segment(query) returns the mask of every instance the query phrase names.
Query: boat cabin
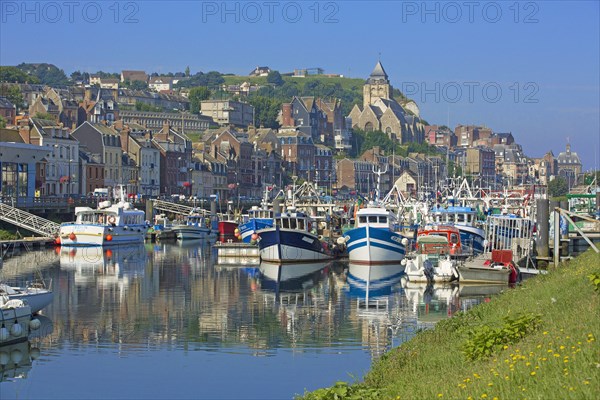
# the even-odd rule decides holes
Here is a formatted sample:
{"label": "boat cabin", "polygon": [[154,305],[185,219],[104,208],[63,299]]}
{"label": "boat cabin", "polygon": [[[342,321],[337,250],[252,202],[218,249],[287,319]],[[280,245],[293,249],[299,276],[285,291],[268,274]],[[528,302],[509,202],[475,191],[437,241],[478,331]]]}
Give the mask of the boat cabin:
{"label": "boat cabin", "polygon": [[432,237],[436,240],[435,238],[443,238],[448,247],[451,251],[452,254],[457,254],[460,252],[461,248],[460,232],[456,227],[452,226],[447,226],[426,226],[418,231],[417,244],[418,246],[419,240],[424,240],[423,237]]}
{"label": "boat cabin", "polygon": [[191,226],[210,227],[210,219],[200,214],[192,214],[194,215],[190,215],[186,216],[186,225]]}
{"label": "boat cabin", "polygon": [[265,209],[256,207],[252,207],[248,212],[248,218],[251,219],[266,219],[270,220],[274,219],[273,210],[269,209]]}
{"label": "boat cabin", "polygon": [[280,228],[283,229],[301,230],[302,231],[308,232],[312,231],[312,219],[303,213],[297,213],[282,213],[277,215],[274,220],[274,224]]}
{"label": "boat cabin", "polygon": [[431,218],[433,223],[442,224],[454,224],[474,226],[477,221],[477,210],[470,207],[454,207],[452,206],[447,208],[439,207],[431,209]]}
{"label": "boat cabin", "polygon": [[356,216],[355,223],[355,227],[361,227],[368,226],[372,228],[377,228],[394,229],[395,221],[395,216],[389,211],[384,208],[376,207],[369,207],[358,210]]}
{"label": "boat cabin", "polygon": [[436,255],[449,253],[449,243],[446,237],[434,235],[422,235],[417,238],[417,251],[421,254],[432,254]]}
{"label": "boat cabin", "polygon": [[126,226],[131,225],[142,225],[146,222],[144,219],[145,215],[143,211],[134,210],[123,212],[119,209],[114,209],[110,208],[98,210],[92,209],[88,207],[77,207],[75,212],[76,216],[75,224],[96,225]]}

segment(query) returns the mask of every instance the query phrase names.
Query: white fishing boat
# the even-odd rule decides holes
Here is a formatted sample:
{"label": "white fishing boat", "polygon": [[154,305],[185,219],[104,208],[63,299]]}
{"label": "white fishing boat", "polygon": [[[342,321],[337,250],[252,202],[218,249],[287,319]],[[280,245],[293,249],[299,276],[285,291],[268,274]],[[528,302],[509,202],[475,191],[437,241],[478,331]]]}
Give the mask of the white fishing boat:
{"label": "white fishing boat", "polygon": [[30,331],[39,329],[41,325],[39,319],[32,317],[31,307],[25,301],[16,299],[11,299],[7,296],[0,296],[0,346],[19,342],[27,340],[29,335]]}
{"label": "white fishing boat", "polygon": [[24,300],[31,308],[31,313],[37,313],[51,303],[52,303],[54,296],[53,292],[41,283],[35,283],[22,287],[12,286],[5,283],[0,283],[0,296],[7,296],[11,300]]}
{"label": "white fishing boat", "polygon": [[170,227],[175,234],[178,241],[187,240],[192,240],[216,238],[217,234],[210,227],[207,222],[207,217],[200,214],[192,213],[194,214],[187,215],[184,223],[174,224]]}
{"label": "white fishing boat", "polygon": [[417,237],[417,251],[411,255],[407,255],[405,266],[405,272],[410,282],[448,282],[458,278],[458,273],[455,268],[455,261],[450,258],[450,246],[447,238],[443,236],[433,235],[422,235]]}
{"label": "white fishing boat", "polygon": [[134,208],[126,199],[122,190],[121,200],[114,205],[109,201],[100,202],[96,210],[89,207],[75,207],[76,221],[61,224],[59,233],[60,243],[64,246],[106,246],[113,245],[143,243],[149,226],[145,219],[145,212]]}
{"label": "white fishing boat", "polygon": [[383,265],[388,264],[399,265],[405,254],[405,250],[408,240],[397,232],[396,219],[394,214],[386,209],[379,201],[379,189],[380,175],[386,172],[375,172],[378,176],[377,191],[374,202],[370,203],[367,207],[357,211],[355,221],[355,227],[345,233],[344,240],[347,247],[350,262],[355,264],[372,265]]}

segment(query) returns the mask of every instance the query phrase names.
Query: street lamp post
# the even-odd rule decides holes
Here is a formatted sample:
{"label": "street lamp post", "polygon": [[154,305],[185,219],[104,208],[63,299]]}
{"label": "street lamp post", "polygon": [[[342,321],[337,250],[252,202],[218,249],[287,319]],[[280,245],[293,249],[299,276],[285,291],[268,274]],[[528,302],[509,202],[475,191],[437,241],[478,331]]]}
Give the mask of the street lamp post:
{"label": "street lamp post", "polygon": [[72,193],[72,180],[74,173],[72,176],[71,171],[71,164],[74,160],[70,158],[68,162],[69,162],[68,167],[69,174],[68,181],[67,194],[70,196]]}

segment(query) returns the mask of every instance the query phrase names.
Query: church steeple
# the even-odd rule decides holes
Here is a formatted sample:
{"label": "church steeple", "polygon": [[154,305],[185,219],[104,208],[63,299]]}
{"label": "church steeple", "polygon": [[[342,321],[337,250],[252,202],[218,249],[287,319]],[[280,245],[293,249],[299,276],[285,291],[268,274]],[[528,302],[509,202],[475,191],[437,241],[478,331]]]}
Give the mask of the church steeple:
{"label": "church steeple", "polygon": [[380,61],[378,61],[371,74],[370,73],[369,81],[383,81],[388,82],[388,76],[383,67]]}
{"label": "church steeple", "polygon": [[389,81],[388,76],[379,60],[366,82],[363,88],[363,107],[366,107],[375,103],[379,99],[390,99],[393,91]]}

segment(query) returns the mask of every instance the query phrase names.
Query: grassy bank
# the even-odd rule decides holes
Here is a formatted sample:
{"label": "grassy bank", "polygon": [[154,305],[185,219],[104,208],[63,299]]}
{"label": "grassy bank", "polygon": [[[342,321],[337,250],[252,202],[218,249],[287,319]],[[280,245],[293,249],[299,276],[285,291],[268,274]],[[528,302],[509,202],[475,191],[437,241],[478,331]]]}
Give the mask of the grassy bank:
{"label": "grassy bank", "polygon": [[413,339],[388,353],[375,363],[363,382],[352,384],[339,383],[332,387],[305,394],[304,399],[343,399],[347,398],[400,399],[482,399],[515,399],[519,398],[568,399],[583,399],[600,398],[600,350],[597,340],[600,336],[600,294],[587,276],[600,273],[600,256],[590,250],[576,259],[565,263],[547,275],[528,280],[522,285],[493,298],[491,302],[481,304],[468,312],[438,323],[434,329],[420,333]]}

